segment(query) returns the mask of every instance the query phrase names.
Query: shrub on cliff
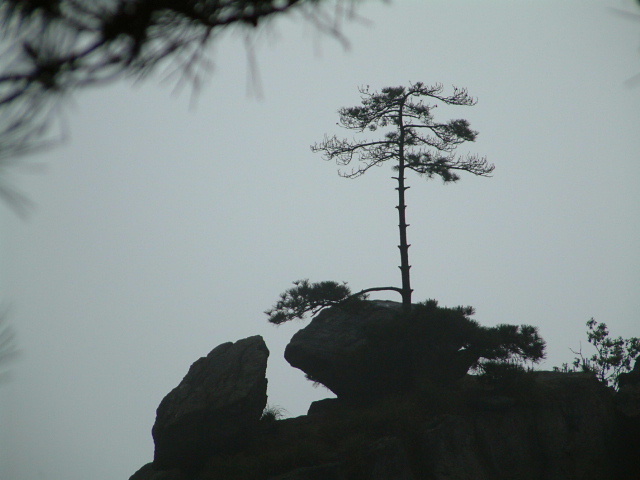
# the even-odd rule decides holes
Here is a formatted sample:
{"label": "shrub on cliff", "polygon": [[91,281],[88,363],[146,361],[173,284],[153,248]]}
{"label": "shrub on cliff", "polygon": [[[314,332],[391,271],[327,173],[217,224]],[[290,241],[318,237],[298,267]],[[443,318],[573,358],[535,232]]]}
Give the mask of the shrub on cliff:
{"label": "shrub on cliff", "polygon": [[[537,328],[529,325],[515,325],[503,324],[492,327],[482,326],[471,317],[475,312],[471,306],[453,308],[439,307],[434,299],[415,305],[409,318],[403,327],[407,341],[418,360],[436,366],[442,380],[459,378],[472,369],[482,372],[485,365],[505,364],[521,366],[528,362],[537,363],[545,357],[545,341],[539,336]],[[496,369],[491,365],[492,371]]]}
{"label": "shrub on cliff", "polygon": [[588,358],[584,356],[581,349],[577,352],[573,351],[577,355],[571,366],[565,363],[561,368],[553,367],[557,371],[577,371],[592,372],[602,382],[617,389],[620,375],[630,371],[633,360],[640,356],[640,338],[634,337],[626,339],[619,337],[614,339],[609,337],[609,331],[606,324],[597,322],[593,317],[586,324],[588,342],[595,347],[596,352]]}

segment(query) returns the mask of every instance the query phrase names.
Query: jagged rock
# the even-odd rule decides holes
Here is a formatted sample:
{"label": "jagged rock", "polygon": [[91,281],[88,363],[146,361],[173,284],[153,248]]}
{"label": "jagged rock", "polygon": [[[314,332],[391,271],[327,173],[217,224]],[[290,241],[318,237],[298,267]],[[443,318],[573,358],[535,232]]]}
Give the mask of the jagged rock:
{"label": "jagged rock", "polygon": [[154,467],[159,470],[178,468],[187,473],[192,473],[198,470],[209,456],[241,448],[255,431],[267,400],[267,382],[265,375],[269,352],[261,336],[254,336],[232,343],[225,343],[215,348],[206,356],[193,363],[184,379],[160,403],[152,433],[155,442]]}

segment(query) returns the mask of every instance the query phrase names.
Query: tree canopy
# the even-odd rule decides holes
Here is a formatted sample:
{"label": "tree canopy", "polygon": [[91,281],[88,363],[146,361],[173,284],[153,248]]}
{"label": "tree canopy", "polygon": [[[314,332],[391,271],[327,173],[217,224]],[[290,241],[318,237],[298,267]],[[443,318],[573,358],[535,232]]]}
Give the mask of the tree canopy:
{"label": "tree canopy", "polygon": [[443,94],[444,87],[440,84],[429,86],[419,82],[405,87],[387,87],[373,93],[368,87],[359,88],[362,105],[339,109],[340,126],[361,133],[386,129],[382,139],[371,139],[355,140],[341,139],[336,136],[326,137],[324,141],[311,146],[313,152],[322,152],[327,160],[335,160],[338,165],[345,166],[355,161],[359,163],[349,171],[340,171],[342,177],[353,178],[361,176],[368,170],[389,160],[394,161],[394,171],[411,170],[428,178],[439,176],[444,182],[454,182],[460,179],[456,171],[464,171],[487,177],[495,168],[485,158],[474,155],[459,156],[454,152],[462,143],[475,140],[478,133],[470,128],[469,122],[461,118],[445,122],[437,122],[434,117],[434,110],[439,103],[456,106],[474,106],[477,102],[465,89],[454,87],[452,94]]}

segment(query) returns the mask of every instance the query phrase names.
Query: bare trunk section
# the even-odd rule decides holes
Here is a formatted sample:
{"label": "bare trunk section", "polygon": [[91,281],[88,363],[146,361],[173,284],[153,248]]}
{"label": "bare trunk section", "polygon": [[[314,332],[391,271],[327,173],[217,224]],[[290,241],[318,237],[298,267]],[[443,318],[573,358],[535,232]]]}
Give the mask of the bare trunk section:
{"label": "bare trunk section", "polygon": [[410,283],[410,267],[408,257],[408,253],[409,245],[407,241],[407,232],[405,194],[405,192],[409,187],[405,186],[405,181],[404,172],[405,168],[404,149],[404,140],[405,134],[402,116],[403,110],[401,105],[399,111],[399,130],[400,128],[399,150],[398,176],[393,178],[397,180],[398,202],[399,227],[400,243],[398,247],[400,251],[401,264],[399,267],[401,271],[402,286],[401,293],[404,313],[408,315],[411,311],[411,301],[412,291]]}

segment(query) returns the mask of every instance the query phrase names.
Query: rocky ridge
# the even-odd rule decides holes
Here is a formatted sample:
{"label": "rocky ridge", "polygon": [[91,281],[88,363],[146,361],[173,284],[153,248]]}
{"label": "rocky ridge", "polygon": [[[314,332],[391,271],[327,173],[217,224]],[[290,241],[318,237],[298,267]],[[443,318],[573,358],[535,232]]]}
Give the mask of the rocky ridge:
{"label": "rocky ridge", "polygon": [[[339,398],[314,402],[305,416],[280,420],[275,416],[261,415],[267,401],[265,372],[268,350],[259,336],[221,345],[194,363],[182,382],[159,405],[153,435],[156,446],[154,461],[141,468],[129,480],[493,480],[628,480],[640,478],[640,379],[638,361],[618,393],[602,384],[593,375],[581,373],[529,372],[506,383],[486,383],[474,375],[458,374],[451,382],[436,382],[423,371],[427,363],[407,362],[407,349],[395,348],[381,349],[380,338],[395,310],[394,302],[372,302],[364,313],[328,309],[292,338],[284,356],[314,379],[320,378]],[[397,362],[404,366],[398,373]]]}

